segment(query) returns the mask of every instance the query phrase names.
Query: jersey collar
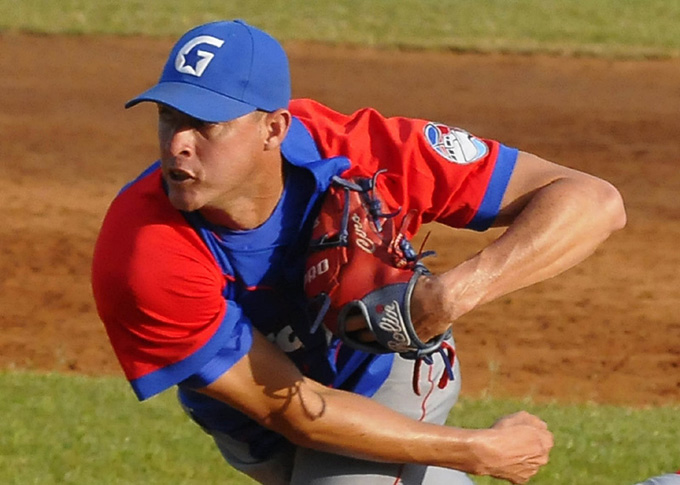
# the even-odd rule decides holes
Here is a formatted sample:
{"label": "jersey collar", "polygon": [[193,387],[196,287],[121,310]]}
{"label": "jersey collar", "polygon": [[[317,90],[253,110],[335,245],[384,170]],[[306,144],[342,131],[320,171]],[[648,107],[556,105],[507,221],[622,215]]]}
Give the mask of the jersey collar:
{"label": "jersey collar", "polygon": [[290,129],[282,144],[282,153],[284,158],[291,164],[310,170],[314,176],[318,190],[325,191],[330,184],[331,177],[334,175],[339,175],[350,167],[350,161],[345,157],[338,157],[324,158],[310,132],[299,119],[293,117]]}

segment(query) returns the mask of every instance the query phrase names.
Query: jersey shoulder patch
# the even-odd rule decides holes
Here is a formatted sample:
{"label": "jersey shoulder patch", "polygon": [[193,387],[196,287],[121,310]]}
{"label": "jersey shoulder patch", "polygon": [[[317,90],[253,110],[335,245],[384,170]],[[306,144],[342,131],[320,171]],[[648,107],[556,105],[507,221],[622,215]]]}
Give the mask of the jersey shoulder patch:
{"label": "jersey shoulder patch", "polygon": [[423,132],[426,139],[432,148],[441,156],[448,161],[454,163],[464,165],[473,163],[485,157],[489,151],[487,144],[483,141],[464,130],[446,125],[441,123],[429,122],[424,127]]}

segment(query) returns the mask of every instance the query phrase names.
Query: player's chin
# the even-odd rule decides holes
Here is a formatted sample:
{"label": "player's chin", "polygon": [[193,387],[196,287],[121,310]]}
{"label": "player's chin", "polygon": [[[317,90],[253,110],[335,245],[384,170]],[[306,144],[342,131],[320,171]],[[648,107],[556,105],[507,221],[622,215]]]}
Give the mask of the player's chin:
{"label": "player's chin", "polygon": [[175,184],[168,184],[168,197],[171,204],[175,209],[186,212],[191,212],[200,209],[203,205],[199,196],[193,190],[189,190],[185,187],[179,187]]}

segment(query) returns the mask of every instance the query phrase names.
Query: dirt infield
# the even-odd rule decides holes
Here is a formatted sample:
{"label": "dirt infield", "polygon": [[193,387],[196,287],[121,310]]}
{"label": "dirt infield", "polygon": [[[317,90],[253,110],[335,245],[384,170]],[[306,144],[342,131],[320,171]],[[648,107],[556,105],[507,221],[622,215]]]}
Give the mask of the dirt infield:
{"label": "dirt infield", "polygon": [[[608,179],[623,192],[630,220],[626,229],[613,236],[590,259],[565,274],[487,305],[460,319],[455,328],[464,375],[463,391],[465,395],[532,396],[537,400],[588,401],[641,405],[680,403],[680,75],[680,60],[616,61],[551,57],[405,53],[290,45],[295,97],[314,97],[345,113],[370,104],[385,113],[415,116],[453,124]],[[0,227],[0,368],[41,369],[92,374],[120,374],[93,305],[89,283],[91,252],[101,219],[116,190],[155,158],[155,113],[150,105],[125,112],[122,103],[155,81],[172,41],[164,40],[0,35],[0,122],[2,223]],[[432,262],[434,270],[470,254],[498,233],[477,234],[460,230],[454,247],[443,247],[439,241],[450,230],[433,227],[429,245],[440,253]]]}

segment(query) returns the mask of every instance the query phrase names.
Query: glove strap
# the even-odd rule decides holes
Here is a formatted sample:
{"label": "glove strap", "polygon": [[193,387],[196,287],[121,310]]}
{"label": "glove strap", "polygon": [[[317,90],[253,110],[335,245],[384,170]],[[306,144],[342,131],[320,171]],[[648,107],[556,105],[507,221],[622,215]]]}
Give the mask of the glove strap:
{"label": "glove strap", "polygon": [[[453,369],[455,362],[456,351],[448,342],[443,341],[440,347],[437,351],[441,356],[443,360],[445,368],[439,380],[438,385],[439,389],[444,389],[448,384],[451,381],[455,380]],[[421,395],[419,384],[420,373],[420,369],[423,361],[430,365],[434,364],[431,356],[427,356],[416,359],[414,366],[414,371],[412,379],[412,387],[415,394],[419,396]]]}

